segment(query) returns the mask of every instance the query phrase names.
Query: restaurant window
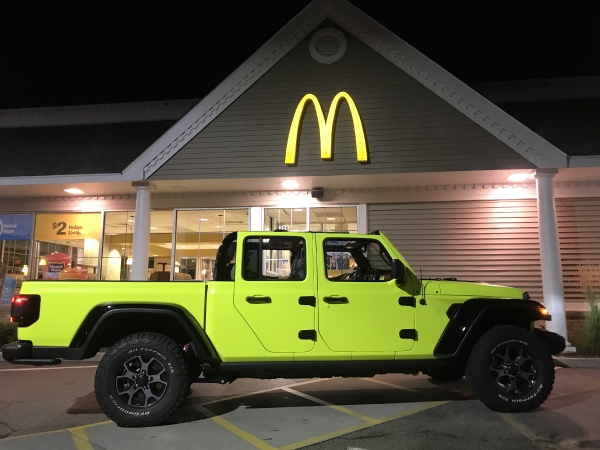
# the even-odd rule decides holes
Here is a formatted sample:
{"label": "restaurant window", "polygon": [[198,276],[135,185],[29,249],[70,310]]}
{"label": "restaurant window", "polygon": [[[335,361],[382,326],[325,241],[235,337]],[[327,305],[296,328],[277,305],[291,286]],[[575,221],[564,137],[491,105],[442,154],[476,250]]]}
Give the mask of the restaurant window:
{"label": "restaurant window", "polygon": [[344,206],[342,207],[319,207],[297,208],[265,208],[263,231],[283,230],[294,231],[312,231],[353,233],[357,232],[357,206]]}
{"label": "restaurant window", "polygon": [[[131,280],[131,270],[133,262],[133,239],[136,215],[134,211],[124,211],[120,212],[109,212],[105,213],[102,261],[102,280]],[[152,210],[150,216],[150,228],[149,255],[147,266],[147,278],[151,281],[166,281],[170,280],[171,247],[173,224],[173,211],[158,211]]]}
{"label": "restaurant window", "polygon": [[35,268],[35,275],[31,278],[47,280],[96,280],[98,276],[98,266],[101,213],[74,213],[70,214],[37,214],[35,219],[34,242],[34,256],[31,263]]}
{"label": "restaurant window", "polygon": [[212,280],[217,250],[221,242],[230,232],[245,231],[249,230],[248,209],[213,209],[177,210],[176,215],[176,229],[173,280]]}

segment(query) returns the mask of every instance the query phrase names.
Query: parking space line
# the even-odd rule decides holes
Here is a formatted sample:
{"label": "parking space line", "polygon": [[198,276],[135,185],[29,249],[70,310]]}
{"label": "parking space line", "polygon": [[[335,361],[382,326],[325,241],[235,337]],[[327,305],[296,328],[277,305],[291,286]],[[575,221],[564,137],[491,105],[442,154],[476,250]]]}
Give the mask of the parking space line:
{"label": "parking space line", "polygon": [[67,429],[71,434],[74,443],[77,450],[94,450],[92,445],[87,435],[83,426],[75,427]]}
{"label": "parking space line", "polygon": [[517,420],[512,414],[506,413],[499,413],[501,417],[517,431],[522,435],[535,444],[539,448],[547,448],[540,443],[541,438],[528,427],[522,423]]}
{"label": "parking space line", "polygon": [[[280,386],[243,394],[239,394],[232,396],[226,397],[205,402],[201,403],[200,405],[204,406],[222,402],[227,401],[233,400],[250,396],[272,392],[280,389],[285,386]],[[307,381],[289,384],[284,387],[292,387],[330,380],[332,379],[312,379]]]}
{"label": "parking space line", "polygon": [[423,394],[423,392],[415,389],[410,388],[403,386],[396,385],[385,381],[373,378],[361,378],[361,379],[372,382],[402,390],[421,395]]}
{"label": "parking space line", "polygon": [[282,387],[281,389],[294,395],[304,398],[313,402],[333,409],[346,414],[351,415],[369,423],[377,424],[382,422],[378,419],[373,418],[360,413],[338,405],[333,404],[324,400],[318,398],[295,390],[287,387]]}
{"label": "parking space line", "polygon": [[220,416],[215,414],[207,408],[201,405],[194,405],[193,408],[200,412],[208,418],[235,435],[261,450],[274,450],[276,449],[259,438],[228,421]]}
{"label": "parking space line", "polygon": [[346,434],[375,426],[387,422],[405,417],[448,403],[448,401],[441,401],[439,402],[429,402],[425,405],[397,414],[379,419],[377,423],[371,423],[367,422],[325,434],[309,438],[305,440],[279,447],[278,450],[295,450],[306,446],[315,444],[329,440]]}

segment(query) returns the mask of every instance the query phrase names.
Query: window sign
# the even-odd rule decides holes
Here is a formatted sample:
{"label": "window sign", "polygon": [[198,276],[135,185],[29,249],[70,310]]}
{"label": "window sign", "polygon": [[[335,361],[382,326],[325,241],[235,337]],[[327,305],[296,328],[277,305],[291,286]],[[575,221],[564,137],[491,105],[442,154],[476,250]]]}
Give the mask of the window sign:
{"label": "window sign", "polygon": [[0,217],[0,241],[11,240],[11,241],[22,240],[30,240],[31,236],[32,222],[32,214],[2,214]]}
{"label": "window sign", "polygon": [[59,240],[86,239],[100,239],[100,214],[84,214],[36,214],[35,234],[36,239],[53,242]]}
{"label": "window sign", "polygon": [[15,294],[17,281],[15,279],[8,275],[3,279],[5,280],[0,280],[0,284],[2,287],[1,297],[0,300],[0,304],[11,304],[11,299]]}

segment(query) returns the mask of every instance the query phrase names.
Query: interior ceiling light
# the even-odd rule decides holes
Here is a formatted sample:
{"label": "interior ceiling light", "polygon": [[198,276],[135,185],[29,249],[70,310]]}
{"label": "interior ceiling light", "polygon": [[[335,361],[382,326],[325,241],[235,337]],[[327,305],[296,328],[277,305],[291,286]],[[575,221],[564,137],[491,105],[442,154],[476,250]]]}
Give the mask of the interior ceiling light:
{"label": "interior ceiling light", "polygon": [[299,187],[299,183],[294,180],[287,180],[283,182],[282,181],[281,185],[283,188],[288,189],[295,189]]}
{"label": "interior ceiling light", "polygon": [[294,209],[294,211],[296,211],[301,212],[305,210],[303,209]]}
{"label": "interior ceiling light", "polygon": [[533,178],[534,173],[515,173],[510,175],[507,179],[508,181],[515,182],[520,182]]}
{"label": "interior ceiling light", "polygon": [[327,217],[327,220],[335,220],[335,217]]}
{"label": "interior ceiling light", "polygon": [[82,194],[85,192],[81,190],[76,188],[67,188],[69,189],[64,189],[64,193],[65,192],[72,194]]}
{"label": "interior ceiling light", "polygon": [[201,218],[200,221],[208,221],[208,219],[206,218]]}
{"label": "interior ceiling light", "polygon": [[154,227],[149,228],[152,230],[156,230],[158,228]]}

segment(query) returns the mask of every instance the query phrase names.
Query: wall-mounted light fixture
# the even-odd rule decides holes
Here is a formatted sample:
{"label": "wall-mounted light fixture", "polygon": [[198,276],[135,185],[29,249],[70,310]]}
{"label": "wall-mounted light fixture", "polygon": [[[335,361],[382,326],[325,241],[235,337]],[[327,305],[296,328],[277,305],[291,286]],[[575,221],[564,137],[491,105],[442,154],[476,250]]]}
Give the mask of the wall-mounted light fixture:
{"label": "wall-mounted light fixture", "polygon": [[516,182],[521,182],[532,178],[536,174],[532,173],[515,173],[508,176],[507,181]]}
{"label": "wall-mounted light fixture", "polygon": [[281,186],[286,189],[295,189],[299,187],[299,183],[294,180],[288,180],[281,182]]}

